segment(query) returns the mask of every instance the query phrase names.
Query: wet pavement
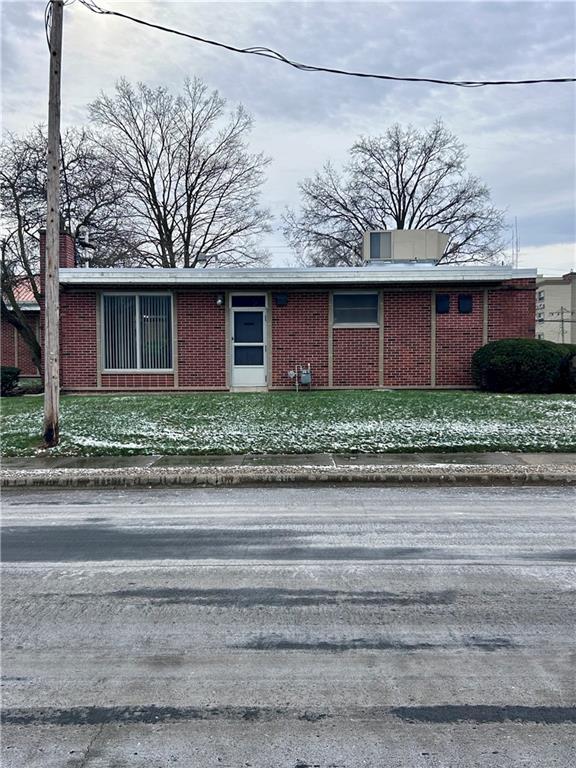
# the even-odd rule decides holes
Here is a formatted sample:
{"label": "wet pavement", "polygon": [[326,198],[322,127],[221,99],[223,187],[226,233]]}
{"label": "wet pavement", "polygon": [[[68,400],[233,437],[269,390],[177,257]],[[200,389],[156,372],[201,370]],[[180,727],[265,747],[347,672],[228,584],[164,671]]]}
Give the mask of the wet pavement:
{"label": "wet pavement", "polygon": [[3,715],[2,766],[8,768],[211,768],[215,766],[266,768],[473,768],[562,767],[576,764],[576,697],[571,657],[574,647],[575,542],[574,513],[576,493],[572,488],[289,488],[238,489],[10,490],[3,493]]}

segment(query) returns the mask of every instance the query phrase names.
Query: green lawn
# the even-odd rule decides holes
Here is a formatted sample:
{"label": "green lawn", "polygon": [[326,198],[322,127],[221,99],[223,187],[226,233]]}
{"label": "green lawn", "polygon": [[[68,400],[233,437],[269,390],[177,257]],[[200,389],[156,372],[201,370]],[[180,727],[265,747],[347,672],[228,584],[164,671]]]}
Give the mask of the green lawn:
{"label": "green lawn", "polygon": [[[63,396],[61,406],[61,443],[50,455],[82,455],[181,454],[353,452],[460,451],[576,451],[576,395],[497,395],[475,392],[389,391],[315,391],[281,393],[100,396]],[[43,400],[41,396],[2,398],[2,454],[6,456],[39,455]]]}

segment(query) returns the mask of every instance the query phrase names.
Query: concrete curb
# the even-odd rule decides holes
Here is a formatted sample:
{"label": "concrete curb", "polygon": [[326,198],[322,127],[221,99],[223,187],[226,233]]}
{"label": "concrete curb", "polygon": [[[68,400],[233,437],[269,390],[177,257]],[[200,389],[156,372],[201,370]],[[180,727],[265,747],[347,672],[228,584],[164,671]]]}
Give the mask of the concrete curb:
{"label": "concrete curb", "polygon": [[347,468],[319,466],[229,467],[173,468],[71,469],[5,470],[0,473],[0,486],[4,488],[107,488],[176,486],[183,487],[278,485],[337,484],[370,484],[386,486],[421,485],[482,485],[493,486],[544,485],[576,485],[576,472],[574,466],[566,465],[538,466],[498,465],[479,466],[471,465],[444,466],[424,465],[366,466]]}

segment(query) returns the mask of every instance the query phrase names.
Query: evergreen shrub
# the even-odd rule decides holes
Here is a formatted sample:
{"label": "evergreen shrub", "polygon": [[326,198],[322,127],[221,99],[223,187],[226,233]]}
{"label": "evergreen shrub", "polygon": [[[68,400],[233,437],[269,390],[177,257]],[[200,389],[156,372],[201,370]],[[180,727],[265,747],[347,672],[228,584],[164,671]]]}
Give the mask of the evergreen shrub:
{"label": "evergreen shrub", "polygon": [[564,361],[570,354],[569,346],[538,339],[504,339],[489,343],[477,350],[472,359],[472,374],[474,382],[479,388],[487,391],[509,393],[547,393],[561,391],[564,387],[563,375]]}
{"label": "evergreen shrub", "polygon": [[2,366],[0,370],[1,386],[1,395],[4,396],[12,394],[18,383],[20,372],[19,368],[8,366]]}

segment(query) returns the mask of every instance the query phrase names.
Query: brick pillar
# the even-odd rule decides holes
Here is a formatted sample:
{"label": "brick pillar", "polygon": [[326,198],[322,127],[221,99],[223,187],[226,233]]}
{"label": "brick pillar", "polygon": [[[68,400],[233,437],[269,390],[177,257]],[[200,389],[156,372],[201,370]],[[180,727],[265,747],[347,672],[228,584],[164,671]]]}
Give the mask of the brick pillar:
{"label": "brick pillar", "polygon": [[[45,284],[46,241],[46,231],[41,229],[40,234],[39,248],[40,252],[39,280],[40,298],[40,343],[42,351],[42,364],[44,347],[43,343],[45,323],[45,304],[44,300]],[[59,264],[60,268],[73,268],[76,266],[75,255],[75,241],[73,236],[67,232],[61,232],[59,244]]]}

